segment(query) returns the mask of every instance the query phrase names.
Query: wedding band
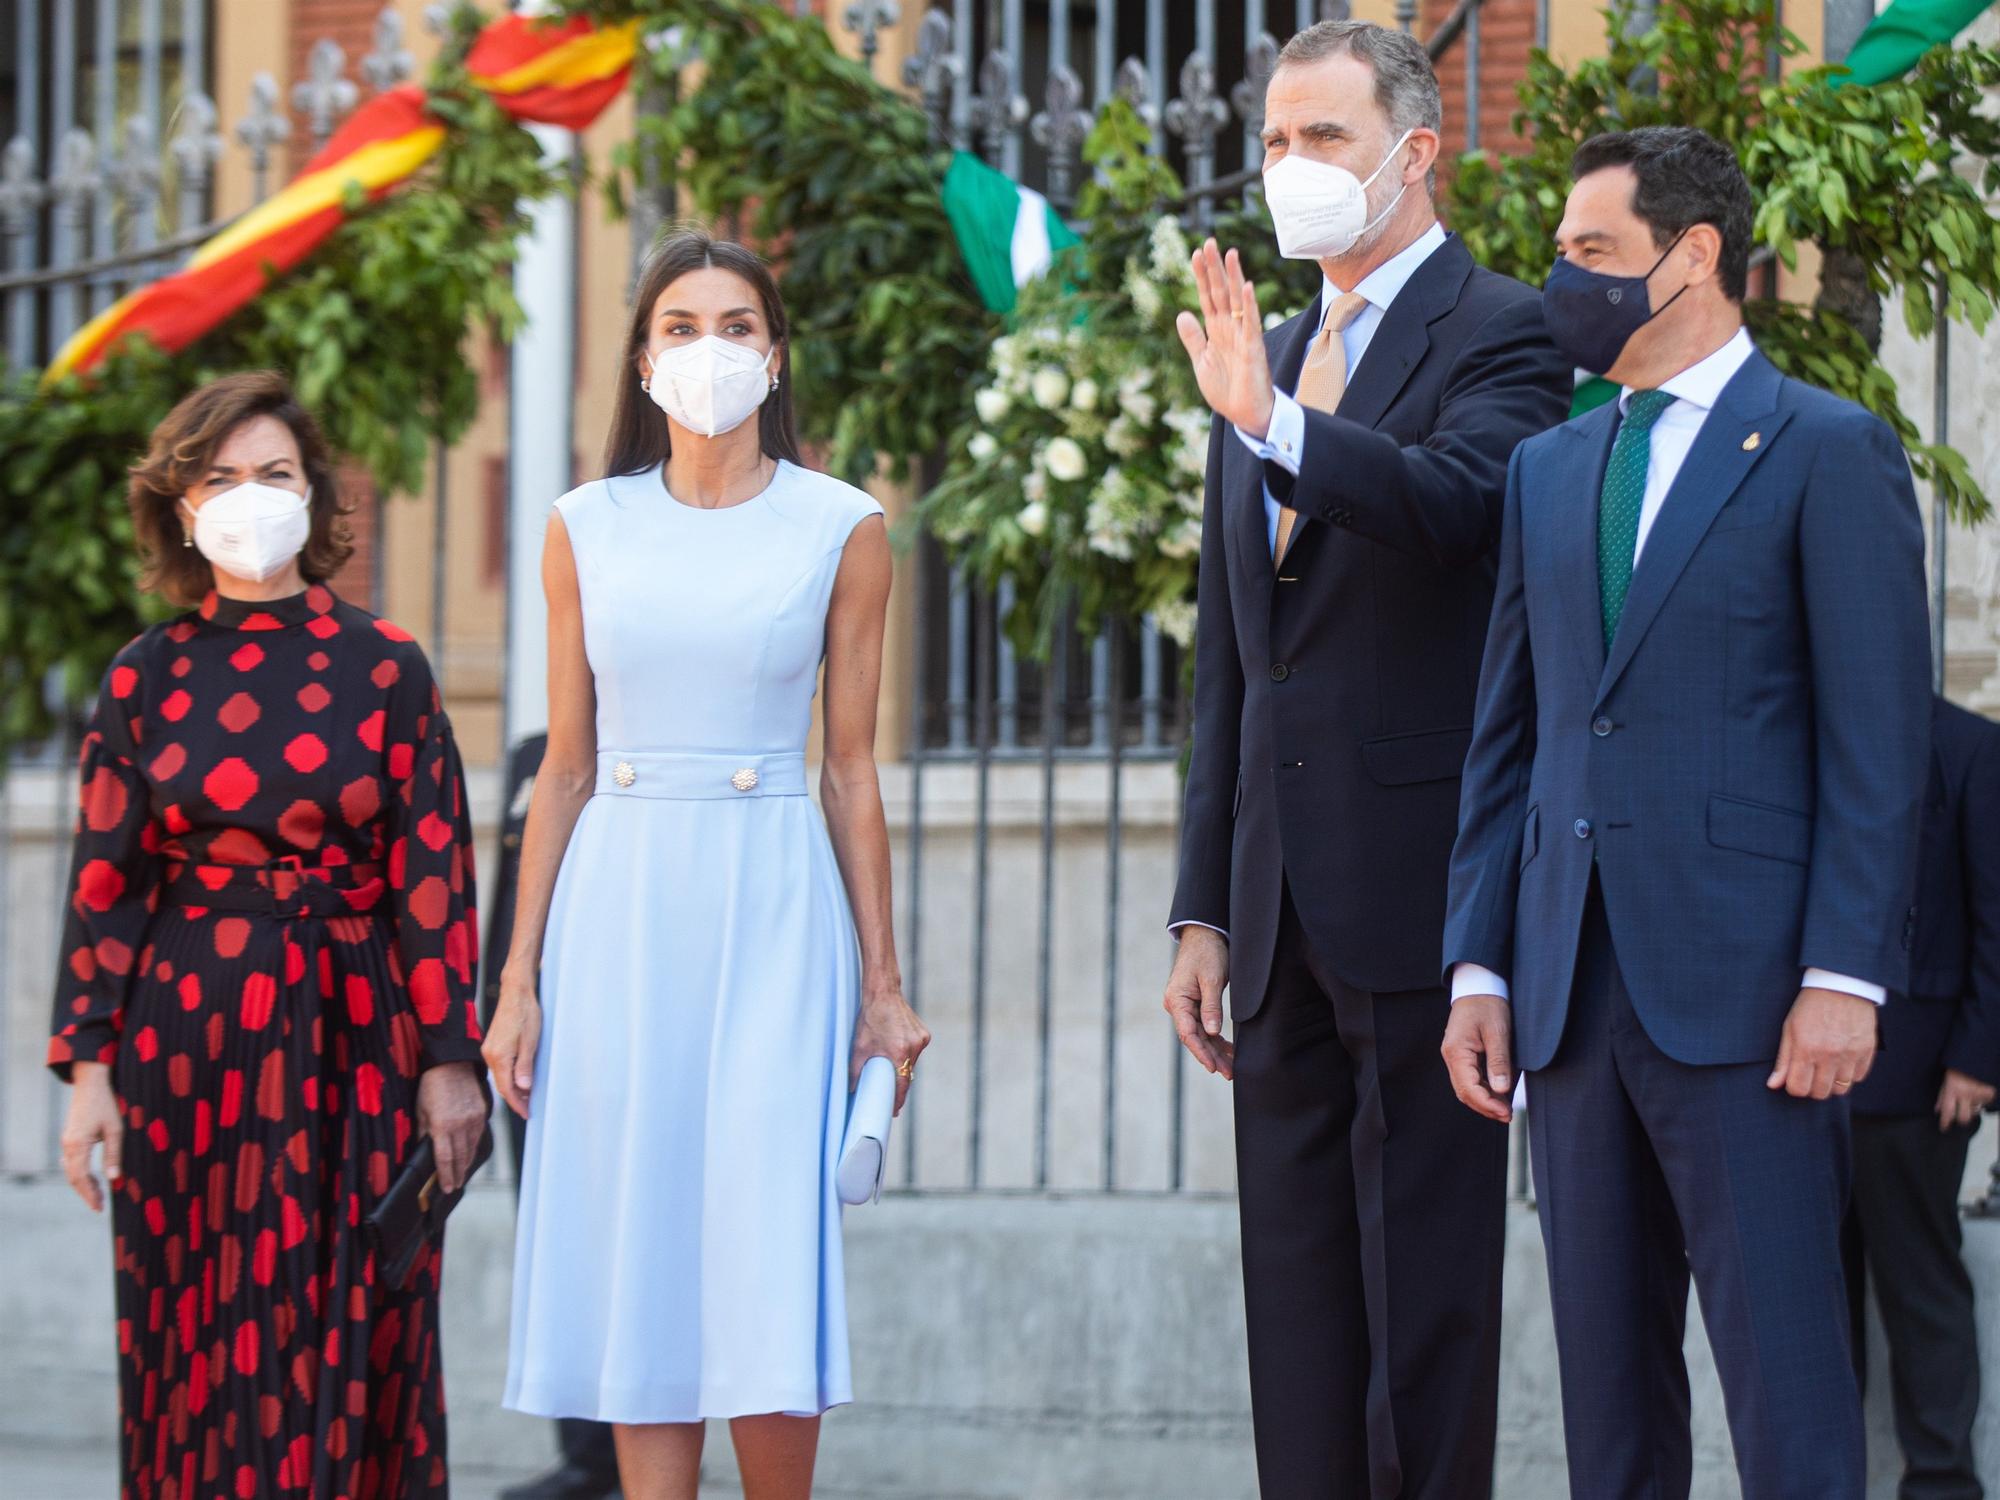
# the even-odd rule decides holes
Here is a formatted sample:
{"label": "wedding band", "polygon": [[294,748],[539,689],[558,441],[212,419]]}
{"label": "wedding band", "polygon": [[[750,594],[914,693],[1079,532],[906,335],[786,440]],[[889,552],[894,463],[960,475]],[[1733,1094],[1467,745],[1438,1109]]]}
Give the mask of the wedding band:
{"label": "wedding band", "polygon": [[1835,1089],[1844,1091],[1852,1087],[1852,1080],[1844,1080],[1836,1079],[1834,1085]]}
{"label": "wedding band", "polygon": [[913,1078],[914,1065],[912,1060],[905,1059],[896,1064],[896,1071],[899,1076],[905,1079]]}

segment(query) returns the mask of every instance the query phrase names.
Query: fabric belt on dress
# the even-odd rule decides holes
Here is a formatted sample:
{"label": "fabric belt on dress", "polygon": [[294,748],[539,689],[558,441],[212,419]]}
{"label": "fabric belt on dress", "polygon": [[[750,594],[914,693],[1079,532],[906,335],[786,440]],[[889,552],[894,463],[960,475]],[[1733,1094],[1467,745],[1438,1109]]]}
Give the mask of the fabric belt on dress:
{"label": "fabric belt on dress", "polygon": [[308,867],[295,855],[260,866],[170,861],[162,894],[168,903],[182,906],[286,916],[343,916],[367,912],[379,903],[385,889],[383,866],[373,862],[358,862],[345,865]]}
{"label": "fabric belt on dress", "polygon": [[599,750],[595,794],[681,800],[700,799],[722,800],[758,796],[802,796],[808,794],[803,751],[764,754],[738,754],[715,752]]}

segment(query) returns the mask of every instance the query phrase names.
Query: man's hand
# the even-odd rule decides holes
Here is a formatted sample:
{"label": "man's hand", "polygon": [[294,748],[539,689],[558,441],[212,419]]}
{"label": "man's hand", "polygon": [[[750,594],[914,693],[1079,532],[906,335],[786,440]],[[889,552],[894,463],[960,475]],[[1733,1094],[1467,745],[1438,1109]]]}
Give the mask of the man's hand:
{"label": "man's hand", "polygon": [[1163,1007],[1172,1019],[1181,1044],[1210,1073],[1233,1079],[1234,1044],[1222,1035],[1223,1015],[1222,995],[1228,981],[1229,959],[1227,939],[1214,929],[1192,923],[1179,929],[1177,954],[1165,993]]}
{"label": "man's hand", "polygon": [[1981,1111],[1993,1103],[1996,1096],[1996,1088],[1955,1069],[1947,1068],[1935,1106],[1941,1132],[1947,1132],[1956,1127],[1975,1123]]}
{"label": "man's hand", "polygon": [[1441,1053],[1458,1099],[1477,1114],[1504,1123],[1511,1119],[1514,1078],[1511,1065],[1511,1006],[1497,995],[1465,995],[1451,1005]]}
{"label": "man's hand", "polygon": [[1177,329],[1190,358],[1202,397],[1217,415],[1260,440],[1268,435],[1275,399],[1255,289],[1244,277],[1238,252],[1230,249],[1225,258],[1212,237],[1193,253],[1192,266],[1201,305],[1201,318],[1184,311],[1177,318]]}
{"label": "man's hand", "polygon": [[1877,1045],[1877,1007],[1867,999],[1840,991],[1802,988],[1784,1024],[1778,1056],[1766,1086],[1774,1090],[1782,1088],[1794,1097],[1821,1100],[1844,1095],[1868,1074]]}

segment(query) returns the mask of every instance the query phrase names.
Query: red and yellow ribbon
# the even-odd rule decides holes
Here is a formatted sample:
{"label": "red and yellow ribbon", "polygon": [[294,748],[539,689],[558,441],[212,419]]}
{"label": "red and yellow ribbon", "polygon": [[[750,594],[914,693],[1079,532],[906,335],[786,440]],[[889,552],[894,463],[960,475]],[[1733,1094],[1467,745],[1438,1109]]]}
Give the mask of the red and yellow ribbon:
{"label": "red and yellow ribbon", "polygon": [[[356,185],[372,202],[411,177],[442,146],[446,130],[430,116],[422,89],[410,84],[373,98],[347,120],[291,183],[202,245],[180,271],[129,293],[74,333],[45,370],[44,381],[90,371],[129,335],[140,334],[170,354],[183,350],[265,289],[273,279],[299,263],[346,219],[349,188]],[[484,27],[467,56],[467,73],[514,119],[578,130],[587,127],[625,86],[637,49],[638,23],[599,28],[581,18],[553,26],[511,14]]]}

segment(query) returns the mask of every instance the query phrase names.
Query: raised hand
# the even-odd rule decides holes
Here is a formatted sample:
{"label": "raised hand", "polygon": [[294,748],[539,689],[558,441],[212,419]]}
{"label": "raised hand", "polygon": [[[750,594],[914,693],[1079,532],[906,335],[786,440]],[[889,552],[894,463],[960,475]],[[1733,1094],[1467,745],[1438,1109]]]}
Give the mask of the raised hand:
{"label": "raised hand", "polygon": [[1203,398],[1217,415],[1260,440],[1268,433],[1275,401],[1255,287],[1243,275],[1240,257],[1234,248],[1224,255],[1212,237],[1194,252],[1192,266],[1201,307],[1201,317],[1182,311],[1175,325],[1190,358]]}

